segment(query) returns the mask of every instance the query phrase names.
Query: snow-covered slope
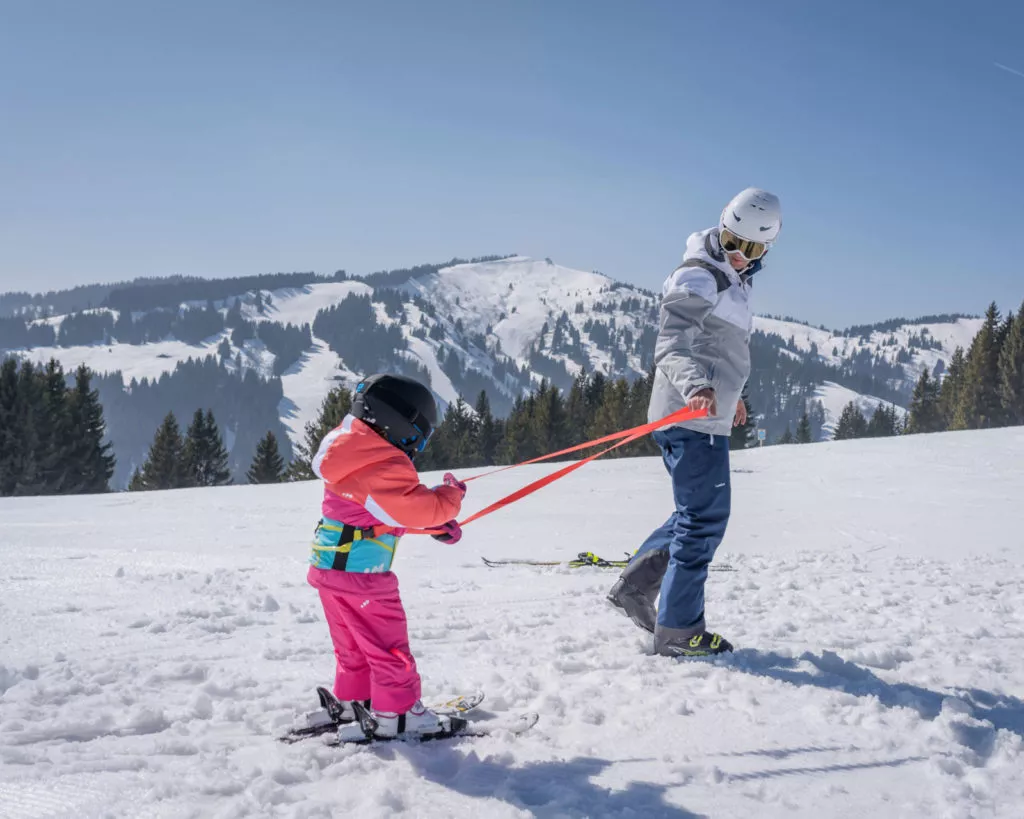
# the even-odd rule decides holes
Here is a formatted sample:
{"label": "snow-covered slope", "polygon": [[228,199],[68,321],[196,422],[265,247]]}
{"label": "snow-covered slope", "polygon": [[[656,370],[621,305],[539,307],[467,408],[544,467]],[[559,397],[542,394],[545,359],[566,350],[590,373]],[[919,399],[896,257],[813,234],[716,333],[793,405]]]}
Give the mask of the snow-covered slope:
{"label": "snow-covered slope", "polygon": [[[832,382],[824,382],[815,392],[815,398],[821,401],[825,414],[825,422],[823,426],[823,432],[826,439],[832,438],[843,410],[851,401],[858,408],[865,417],[869,419],[880,405],[889,406],[886,402],[872,396],[864,396],[852,390]],[[904,409],[897,408],[897,415],[901,418],[906,414]]]}
{"label": "snow-covered slope", "polygon": [[[604,603],[613,571],[485,567],[479,556],[569,557],[586,548],[614,557],[630,549],[665,516],[671,498],[662,467],[655,458],[596,464],[470,527],[457,547],[410,536],[396,560],[426,696],[483,687],[488,695],[478,719],[535,709],[542,719],[527,736],[332,750],[315,742],[283,747],[272,738],[313,705],[313,685],[331,683],[334,658],[315,592],[304,583],[307,541],[320,504],[316,483],[61,499],[59,522],[45,499],[0,499],[0,815],[7,817],[355,816],[466,817],[823,817],[1018,817],[1024,800],[1024,506],[1024,430],[1015,429],[752,450],[734,458],[734,520],[718,558],[737,570],[710,575],[708,621],[738,644],[735,655],[713,661],[677,661],[651,656],[650,639]],[[508,472],[471,484],[468,509],[476,509],[547,470],[537,466]]]}
{"label": "snow-covered slope", "polygon": [[504,350],[518,360],[525,360],[529,346],[536,341],[546,322],[551,322],[563,311],[575,315],[576,304],[583,303],[587,316],[612,282],[602,274],[579,271],[543,260],[539,261],[525,257],[512,258],[488,263],[460,265],[443,269],[437,275],[410,282],[410,288],[441,308],[463,319],[470,332],[483,332],[492,327]]}
{"label": "snow-covered slope", "polygon": [[[873,331],[868,338],[838,334],[797,322],[758,316],[754,320],[754,329],[764,333],[776,335],[786,340],[792,339],[797,349],[806,352],[816,349],[823,360],[837,365],[859,353],[867,352],[893,363],[897,362],[899,356],[913,350],[914,354],[910,361],[904,363],[911,381],[916,380],[924,368],[934,369],[939,360],[948,363],[956,348],[961,347],[966,351],[983,323],[982,318],[960,318],[955,321],[918,324],[904,324],[891,331]],[[924,348],[912,345],[911,338],[919,340],[927,338],[931,343],[942,346],[935,348]]]}

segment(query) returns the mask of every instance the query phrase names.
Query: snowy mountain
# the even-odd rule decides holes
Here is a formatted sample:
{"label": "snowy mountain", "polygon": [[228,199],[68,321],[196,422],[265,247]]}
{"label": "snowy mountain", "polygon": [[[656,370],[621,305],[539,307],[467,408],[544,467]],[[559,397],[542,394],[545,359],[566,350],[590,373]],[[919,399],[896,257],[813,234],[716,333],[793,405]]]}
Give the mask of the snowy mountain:
{"label": "snowy mountain", "polygon": [[[59,537],[53,537],[53,498],[0,498],[0,813],[5,817],[277,816],[286,817],[767,817],[1019,817],[1024,798],[1024,510],[1024,434],[1019,428],[747,450],[733,457],[734,517],[717,560],[736,570],[710,574],[708,622],[738,646],[728,658],[679,662],[651,655],[651,639],[604,602],[615,571],[484,567],[480,557],[570,558],[584,548],[613,557],[635,547],[672,503],[662,465],[654,458],[595,464],[467,528],[462,542],[452,548],[417,536],[405,539],[395,560],[425,697],[482,689],[488,696],[475,718],[486,721],[529,710],[541,714],[529,734],[373,748],[330,749],[311,741],[286,747],[273,738],[315,706],[314,685],[331,685],[335,658],[316,593],[305,581],[309,534],[320,510],[320,487],[312,483],[60,498]],[[467,514],[551,470],[541,466],[516,469],[470,484]]]}
{"label": "snowy mountain", "polygon": [[[506,414],[515,399],[546,378],[565,388],[581,370],[634,378],[650,368],[657,329],[657,295],[637,287],[615,282],[600,273],[579,271],[547,261],[517,256],[472,263],[425,267],[356,279],[324,280],[308,275],[303,285],[243,291],[208,299],[188,297],[197,285],[187,280],[113,289],[105,295],[107,306],[61,315],[30,319],[46,310],[47,301],[19,305],[35,344],[5,345],[19,355],[42,363],[54,356],[68,368],[84,363],[97,372],[119,372],[126,389],[135,381],[158,379],[189,359],[217,356],[227,372],[280,376],[277,417],[294,442],[314,416],[326,391],[337,382],[352,386],[363,372],[380,366],[428,377],[435,394],[445,404],[462,396],[471,402],[485,389],[497,414]],[[928,322],[895,322],[838,333],[789,320],[756,317],[751,403],[772,440],[816,400],[822,403],[821,437],[828,437],[843,406],[852,399],[868,412],[884,400],[904,407],[920,370],[941,371],[957,346],[968,346],[982,320],[950,317]],[[312,327],[308,340],[275,353],[259,328],[276,324]],[[229,281],[206,284],[230,289]],[[0,325],[0,350],[5,346]]]}

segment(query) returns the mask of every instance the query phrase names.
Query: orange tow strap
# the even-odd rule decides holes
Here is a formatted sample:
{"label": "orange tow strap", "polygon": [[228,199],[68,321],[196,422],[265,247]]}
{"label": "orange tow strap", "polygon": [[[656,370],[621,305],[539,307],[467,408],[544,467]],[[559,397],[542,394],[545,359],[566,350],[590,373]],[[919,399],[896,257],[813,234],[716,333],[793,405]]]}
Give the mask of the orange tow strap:
{"label": "orange tow strap", "polygon": [[[516,467],[540,462],[610,442],[617,441],[613,445],[597,452],[579,461],[574,462],[515,491],[461,521],[459,526],[465,526],[523,498],[545,487],[591,462],[620,447],[629,444],[662,427],[707,416],[707,409],[695,410],[683,408],[657,421],[618,432],[571,447],[512,465],[499,468],[467,478],[466,482],[502,472]],[[440,530],[406,529],[407,534],[438,534]]]}

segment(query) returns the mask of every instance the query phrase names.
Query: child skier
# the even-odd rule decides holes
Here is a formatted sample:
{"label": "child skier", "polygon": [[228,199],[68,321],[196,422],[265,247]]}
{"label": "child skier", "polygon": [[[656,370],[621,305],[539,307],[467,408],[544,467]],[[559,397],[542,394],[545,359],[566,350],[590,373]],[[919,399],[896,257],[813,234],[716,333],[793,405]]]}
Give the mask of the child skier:
{"label": "child skier", "polygon": [[[442,485],[431,489],[421,484],[412,459],[423,450],[437,423],[437,410],[431,391],[415,380],[397,375],[377,374],[358,384],[350,414],[324,438],[312,463],[313,471],[325,481],[322,517],[316,531],[308,580],[319,592],[335,650],[337,665],[333,692],[354,719],[353,700],[372,707],[379,737],[391,737],[401,734],[429,734],[449,729],[448,720],[421,705],[421,680],[409,646],[406,618],[395,574],[390,570],[397,542],[407,527],[440,529],[435,539],[454,544],[462,535],[456,519],[467,488],[448,472]],[[365,740],[358,722],[341,724],[339,741]]]}

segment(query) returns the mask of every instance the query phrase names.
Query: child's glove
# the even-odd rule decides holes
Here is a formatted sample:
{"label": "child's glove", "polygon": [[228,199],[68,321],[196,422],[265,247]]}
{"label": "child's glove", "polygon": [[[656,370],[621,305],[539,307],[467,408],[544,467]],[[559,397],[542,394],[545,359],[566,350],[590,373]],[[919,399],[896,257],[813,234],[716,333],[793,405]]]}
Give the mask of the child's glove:
{"label": "child's glove", "polygon": [[462,531],[460,526],[457,521],[453,519],[438,527],[442,532],[432,535],[434,539],[446,544],[455,544],[461,539]]}
{"label": "child's glove", "polygon": [[450,471],[443,476],[443,481],[444,485],[458,489],[464,498],[467,491],[467,487],[465,483],[458,480]]}

